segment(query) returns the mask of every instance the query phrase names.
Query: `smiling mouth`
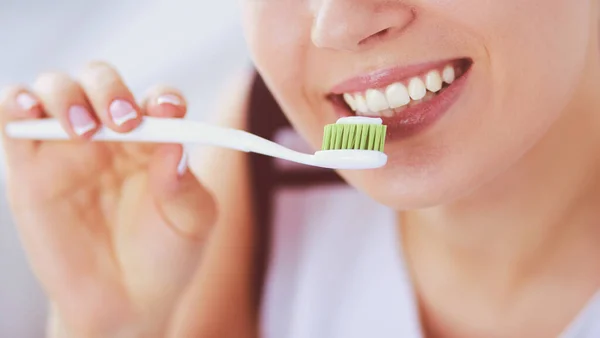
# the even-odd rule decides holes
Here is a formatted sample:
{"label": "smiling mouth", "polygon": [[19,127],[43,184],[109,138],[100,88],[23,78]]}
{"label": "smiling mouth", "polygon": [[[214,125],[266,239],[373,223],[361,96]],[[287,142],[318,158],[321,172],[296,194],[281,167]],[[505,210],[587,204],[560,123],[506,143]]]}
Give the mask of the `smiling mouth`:
{"label": "smiling mouth", "polygon": [[388,137],[393,138],[410,136],[430,125],[443,115],[457,99],[463,87],[472,65],[472,59],[463,58],[402,68],[394,68],[380,71],[352,79],[341,84],[334,88],[328,97],[333,104],[338,115],[345,116],[354,116],[380,117],[388,127]]}

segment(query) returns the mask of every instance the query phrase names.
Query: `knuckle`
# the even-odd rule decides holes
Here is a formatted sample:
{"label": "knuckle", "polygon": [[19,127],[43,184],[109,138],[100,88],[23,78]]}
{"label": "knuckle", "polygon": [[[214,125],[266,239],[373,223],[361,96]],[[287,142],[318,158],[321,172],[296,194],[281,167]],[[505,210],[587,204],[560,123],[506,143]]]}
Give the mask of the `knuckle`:
{"label": "knuckle", "polygon": [[92,71],[97,71],[114,70],[115,68],[109,63],[104,61],[96,60],[92,60],[85,65],[83,69],[83,72]]}
{"label": "knuckle", "polygon": [[110,65],[104,62],[95,61],[90,63],[85,67],[81,73],[81,81],[88,86],[96,88],[99,87],[103,88],[110,87],[117,85],[122,83],[121,79],[117,71]]}
{"label": "knuckle", "polygon": [[66,79],[70,79],[70,78],[67,74],[59,72],[51,71],[46,71],[48,72],[43,72],[38,75],[35,81],[36,85],[37,83],[58,82],[65,81]]}
{"label": "knuckle", "polygon": [[12,84],[14,85],[10,85],[3,87],[0,91],[0,105],[4,105],[10,100],[11,100],[20,93],[26,91],[27,91],[26,87],[25,85],[17,84]]}
{"label": "knuckle", "polygon": [[39,75],[36,79],[33,86],[36,91],[42,92],[46,92],[63,91],[67,88],[72,88],[74,83],[70,76],[64,73],[58,72],[44,72]]}
{"label": "knuckle", "polygon": [[159,84],[152,86],[147,92],[148,94],[153,95],[170,94],[174,94],[183,97],[183,95],[182,91],[175,87],[163,84]]}

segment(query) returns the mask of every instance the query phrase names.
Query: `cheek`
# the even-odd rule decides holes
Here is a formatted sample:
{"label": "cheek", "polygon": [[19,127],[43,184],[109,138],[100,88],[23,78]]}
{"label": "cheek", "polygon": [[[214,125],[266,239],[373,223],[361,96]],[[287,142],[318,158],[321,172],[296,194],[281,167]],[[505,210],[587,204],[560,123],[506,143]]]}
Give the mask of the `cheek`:
{"label": "cheek", "polygon": [[[474,111],[470,112],[467,123],[461,124],[465,127],[477,124],[479,128],[469,130],[462,136],[456,136],[453,141],[469,151],[464,156],[465,163],[471,162],[474,168],[481,170],[499,166],[498,162],[511,164],[544,135],[572,101],[584,75],[590,43],[590,31],[592,17],[590,1],[556,0],[519,0],[485,1],[474,0],[438,1],[430,0],[431,10],[437,10],[439,15],[445,15],[453,21],[454,25],[476,37],[484,51],[476,56],[477,72],[472,79],[471,106]],[[498,155],[492,157],[484,155],[486,151]],[[469,156],[482,155],[475,159]]]}
{"label": "cheek", "polygon": [[476,0],[426,1],[431,7],[426,9],[451,23],[452,28],[476,38],[484,52],[476,54],[477,74],[473,74],[464,102],[469,109],[468,113],[460,115],[462,119],[457,128],[461,133],[446,130],[436,135],[451,147],[449,151],[427,157],[415,168],[422,171],[411,170],[405,163],[377,173],[345,173],[346,177],[356,185],[362,187],[383,203],[400,208],[424,207],[447,202],[471,192],[495,177],[512,165],[547,132],[573,98],[584,71],[589,48],[591,17],[589,1],[557,0],[519,0],[485,1]]}
{"label": "cheek", "polygon": [[249,50],[255,65],[276,99],[298,131],[316,147],[322,142],[322,130],[316,127],[324,124],[323,117],[314,112],[314,100],[309,97],[305,84],[309,83],[308,77],[313,69],[309,69],[308,55],[312,47],[310,38],[311,16],[304,1],[290,0],[276,0],[264,5],[248,5],[244,24]]}
{"label": "cheek", "polygon": [[255,65],[270,86],[276,93],[299,83],[300,76],[303,72],[302,65],[304,65],[304,51],[307,47],[307,35],[306,16],[302,14],[304,8],[290,0],[266,1],[247,0],[252,3],[246,5],[244,26],[249,49]]}
{"label": "cheek", "polygon": [[487,145],[498,149],[493,153],[499,154],[491,161],[503,161],[502,165],[512,163],[544,136],[552,126],[562,115],[575,96],[585,69],[591,23],[591,16],[589,12],[589,1],[557,0],[511,0],[512,6],[503,7],[496,1],[494,5],[495,13],[487,31],[491,32],[487,39],[492,98],[486,123],[489,131],[499,143]]}
{"label": "cheek", "polygon": [[521,114],[526,110],[543,116],[547,109],[558,113],[568,104],[585,66],[592,18],[590,1],[556,0],[515,0],[493,1],[465,0],[454,1],[440,0],[430,0],[431,3],[446,11],[446,15],[451,15],[458,21],[463,20],[462,26],[479,36],[486,49],[486,55],[493,95],[493,107],[507,114]]}
{"label": "cheek", "polygon": [[562,110],[567,104],[575,89],[585,66],[589,38],[590,16],[582,1],[545,1],[546,6],[538,1],[523,1],[524,10],[511,13],[515,16],[509,26],[501,27],[503,34],[494,37],[490,44],[490,54],[492,70],[495,82],[505,84],[501,89],[506,97],[519,98],[525,102],[548,107],[552,106],[558,111]]}

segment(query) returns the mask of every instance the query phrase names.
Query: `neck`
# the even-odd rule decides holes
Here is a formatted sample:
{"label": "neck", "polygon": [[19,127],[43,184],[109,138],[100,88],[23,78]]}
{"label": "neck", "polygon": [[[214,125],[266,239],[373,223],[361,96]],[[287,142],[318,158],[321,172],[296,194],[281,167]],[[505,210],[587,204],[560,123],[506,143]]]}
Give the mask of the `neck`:
{"label": "neck", "polygon": [[[560,284],[562,279],[583,292],[582,299],[590,296],[590,290],[600,287],[600,273],[596,263],[600,260],[598,241],[600,237],[600,144],[600,101],[591,89],[600,87],[600,68],[593,62],[593,71],[581,85],[577,96],[543,139],[509,170],[466,198],[449,205],[404,213],[402,219],[405,247],[417,288],[442,287],[446,289],[453,284],[463,288],[476,285],[482,302],[506,305],[506,301],[526,288],[551,275],[557,277],[551,281]],[[432,280],[443,281],[444,286],[436,285]]]}

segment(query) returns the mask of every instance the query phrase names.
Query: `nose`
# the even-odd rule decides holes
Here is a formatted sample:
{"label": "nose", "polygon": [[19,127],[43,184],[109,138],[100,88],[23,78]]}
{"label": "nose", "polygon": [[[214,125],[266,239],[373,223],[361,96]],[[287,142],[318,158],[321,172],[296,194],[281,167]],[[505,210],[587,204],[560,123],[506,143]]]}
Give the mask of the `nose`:
{"label": "nose", "polygon": [[398,0],[314,0],[311,7],[314,17],[311,35],[312,42],[316,47],[347,51],[355,51],[366,48],[382,41],[395,37],[407,27],[414,19],[414,11],[402,1]]}

